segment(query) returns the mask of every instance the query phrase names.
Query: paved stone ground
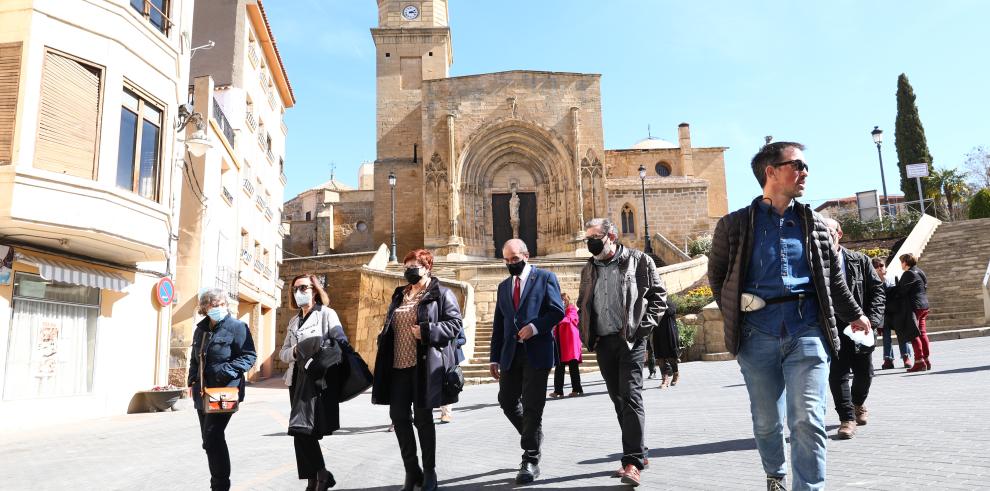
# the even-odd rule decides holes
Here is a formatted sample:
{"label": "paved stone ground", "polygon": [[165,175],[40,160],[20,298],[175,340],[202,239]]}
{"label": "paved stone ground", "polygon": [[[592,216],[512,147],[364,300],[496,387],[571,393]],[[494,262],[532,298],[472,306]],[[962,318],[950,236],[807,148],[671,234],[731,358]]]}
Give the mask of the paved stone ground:
{"label": "paved stone ground", "polygon": [[[853,441],[829,441],[829,489],[990,489],[990,441],[987,430],[990,337],[934,343],[934,372],[907,375],[902,369],[877,373],[868,405],[872,416]],[[194,412],[188,410],[169,413],[127,415],[36,431],[0,435],[0,489],[163,489],[206,489],[209,476]],[[648,439],[652,463],[640,489],[764,489],[763,476],[752,436],[747,396],[735,361],[682,364],[682,383],[671,389],[657,390],[658,380],[647,381]],[[544,427],[546,436],[542,478],[530,488],[604,489],[622,486],[608,475],[618,466],[620,444],[617,424],[600,377],[586,373],[586,397],[548,401]],[[496,385],[467,387],[451,424],[438,426],[438,458],[441,487],[448,490],[509,489],[519,459],[518,439],[496,405]],[[296,480],[292,443],[285,433],[288,405],[285,390],[276,379],[250,388],[246,405],[233,418],[227,432],[232,455],[234,489],[302,489],[305,485]],[[372,406],[366,394],[342,406],[344,430],[321,441],[328,465],[338,479],[337,489],[398,489],[402,482],[402,468],[394,435],[385,431],[388,425],[387,407]],[[838,422],[830,406],[829,431],[833,435]]]}

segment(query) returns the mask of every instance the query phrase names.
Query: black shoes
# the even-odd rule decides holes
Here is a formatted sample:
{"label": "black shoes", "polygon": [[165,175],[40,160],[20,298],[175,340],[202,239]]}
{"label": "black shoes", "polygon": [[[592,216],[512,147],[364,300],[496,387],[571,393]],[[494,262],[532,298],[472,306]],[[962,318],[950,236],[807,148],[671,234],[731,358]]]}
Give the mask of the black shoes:
{"label": "black shoes", "polygon": [[[423,487],[425,481],[423,472],[417,469],[415,472],[406,472],[404,485],[401,491],[413,491],[417,487]],[[433,472],[434,482],[435,483],[435,472]]]}
{"label": "black shoes", "polygon": [[516,477],[516,484],[525,484],[532,483],[535,479],[539,477],[540,472],[538,464],[530,462],[524,462],[520,465],[520,469]]}
{"label": "black shoes", "polygon": [[438,488],[437,475],[435,470],[427,470],[424,474],[422,481],[422,491],[436,491]]}
{"label": "black shoes", "polygon": [[332,473],[326,469],[321,469],[317,474],[315,490],[318,491],[326,491],[330,488],[335,487],[336,482]]}

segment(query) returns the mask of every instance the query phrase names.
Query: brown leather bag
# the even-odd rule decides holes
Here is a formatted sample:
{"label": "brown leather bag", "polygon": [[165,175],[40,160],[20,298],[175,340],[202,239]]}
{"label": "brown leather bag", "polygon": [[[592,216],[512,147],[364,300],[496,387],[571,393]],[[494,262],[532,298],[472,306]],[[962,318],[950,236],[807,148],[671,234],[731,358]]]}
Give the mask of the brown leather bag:
{"label": "brown leather bag", "polygon": [[199,378],[204,412],[208,414],[212,414],[235,413],[239,408],[239,387],[223,387],[207,388],[204,373],[206,341],[206,333],[204,333],[200,351]]}

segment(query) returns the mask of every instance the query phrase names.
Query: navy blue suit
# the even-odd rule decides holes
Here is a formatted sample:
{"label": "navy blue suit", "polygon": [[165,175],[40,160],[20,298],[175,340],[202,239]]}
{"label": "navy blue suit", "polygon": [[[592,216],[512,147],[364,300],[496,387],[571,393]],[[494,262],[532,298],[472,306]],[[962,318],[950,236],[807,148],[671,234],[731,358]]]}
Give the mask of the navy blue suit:
{"label": "navy blue suit", "polygon": [[503,370],[510,368],[518,345],[517,335],[520,329],[531,323],[536,327],[538,334],[524,342],[528,364],[534,368],[549,369],[555,366],[556,350],[554,349],[553,328],[563,319],[565,311],[557,278],[552,272],[533,267],[521,294],[518,312],[513,306],[512,300],[514,276],[511,276],[499,284],[497,295],[497,303],[494,315],[490,359],[491,363],[499,363]]}
{"label": "navy blue suit", "polygon": [[[513,290],[515,277],[509,277],[499,285],[493,325],[490,359],[492,363],[499,363],[500,372],[498,401],[506,417],[519,433],[523,462],[538,464],[543,437],[542,430],[542,415],[546,400],[547,379],[551,368],[555,365],[556,353],[554,346],[553,329],[562,319],[565,313],[557,277],[551,272],[532,267],[522,289],[518,310],[513,306]],[[538,333],[520,344],[517,337],[518,331],[531,323]]]}

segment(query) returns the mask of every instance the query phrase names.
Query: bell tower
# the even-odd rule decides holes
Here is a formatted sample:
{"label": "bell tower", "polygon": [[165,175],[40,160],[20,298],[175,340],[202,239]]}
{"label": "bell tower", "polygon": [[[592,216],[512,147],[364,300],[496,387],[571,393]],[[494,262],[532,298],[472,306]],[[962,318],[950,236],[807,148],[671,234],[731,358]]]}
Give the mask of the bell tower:
{"label": "bell tower", "polygon": [[374,239],[376,243],[390,243],[391,211],[388,178],[390,171],[396,175],[395,199],[396,203],[395,215],[398,250],[403,251],[423,246],[423,164],[424,160],[422,140],[422,86],[423,80],[447,78],[453,59],[451,37],[448,21],[448,0],[377,0],[379,12],[379,25],[370,30],[376,47],[376,111],[375,222]]}

